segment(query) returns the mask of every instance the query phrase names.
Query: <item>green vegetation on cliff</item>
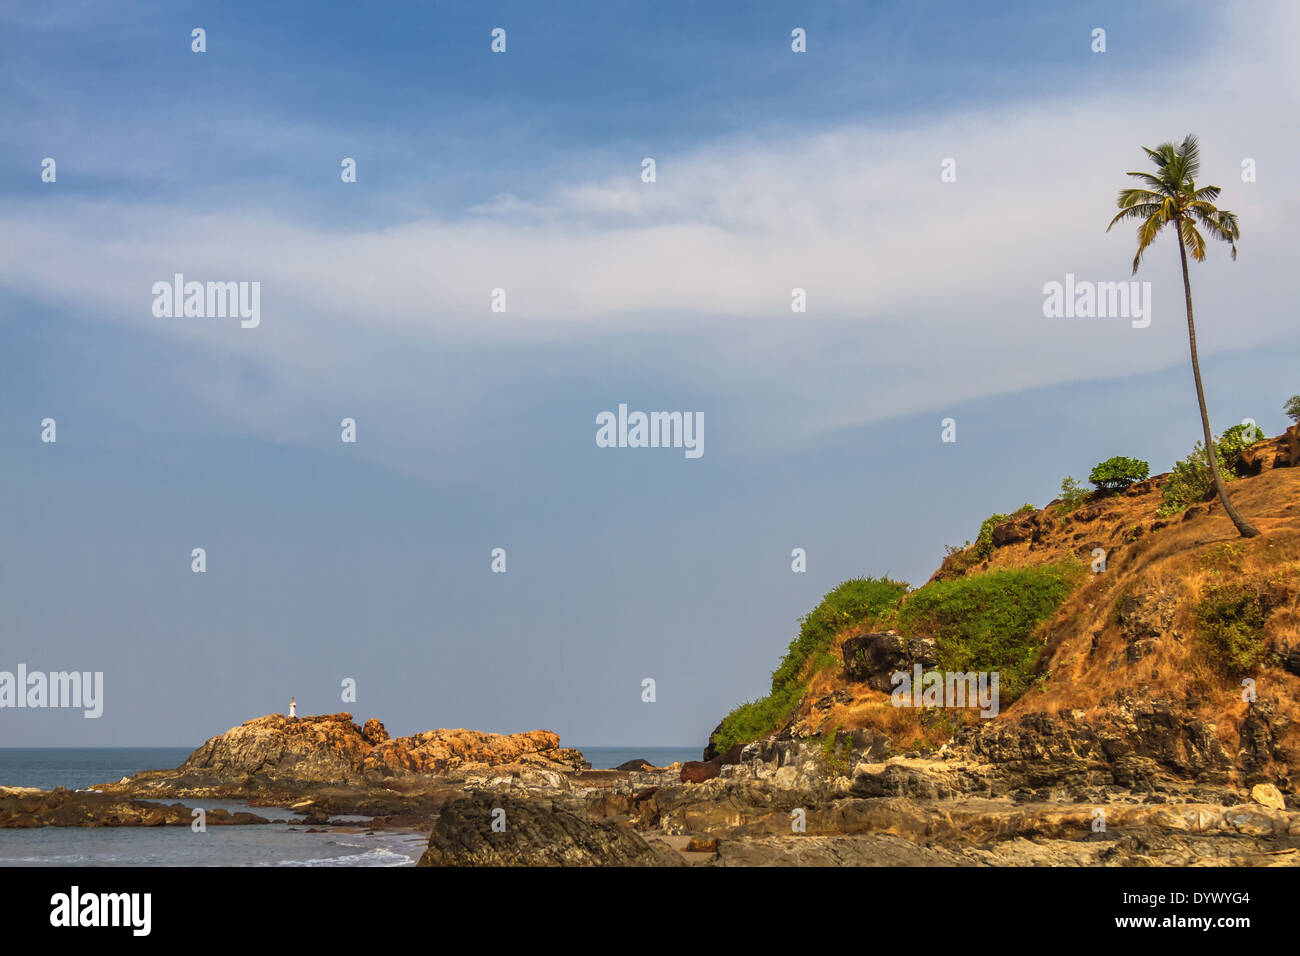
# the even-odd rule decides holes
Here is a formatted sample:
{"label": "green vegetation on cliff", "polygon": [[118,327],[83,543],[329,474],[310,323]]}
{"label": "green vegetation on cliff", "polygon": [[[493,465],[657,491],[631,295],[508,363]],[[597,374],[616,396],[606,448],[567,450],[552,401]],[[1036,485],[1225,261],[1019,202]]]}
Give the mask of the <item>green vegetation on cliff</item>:
{"label": "green vegetation on cliff", "polygon": [[819,605],[801,619],[799,634],[790,644],[786,656],[772,676],[771,692],[766,697],[741,704],[726,717],[712,739],[713,747],[720,752],[725,752],[737,743],[749,742],[772,733],[788,718],[806,691],[810,672],[809,663],[825,655],[834,637],[846,627],[870,622],[896,607],[908,587],[906,583],[884,578],[851,578],[827,594]]}
{"label": "green vegetation on cliff", "polygon": [[1263,632],[1266,610],[1258,588],[1239,583],[1207,586],[1196,608],[1197,634],[1207,657],[1215,668],[1234,678],[1249,673],[1264,663],[1267,653]]}
{"label": "green vegetation on cliff", "polygon": [[1023,694],[1030,684],[1033,664],[1040,646],[1036,631],[1041,623],[1051,617],[1087,574],[1081,562],[1066,561],[1033,568],[998,570],[952,580],[933,581],[909,595],[898,614],[897,627],[906,636],[928,635],[936,640],[939,659],[937,670],[954,672],[999,671],[999,693],[1004,706]]}

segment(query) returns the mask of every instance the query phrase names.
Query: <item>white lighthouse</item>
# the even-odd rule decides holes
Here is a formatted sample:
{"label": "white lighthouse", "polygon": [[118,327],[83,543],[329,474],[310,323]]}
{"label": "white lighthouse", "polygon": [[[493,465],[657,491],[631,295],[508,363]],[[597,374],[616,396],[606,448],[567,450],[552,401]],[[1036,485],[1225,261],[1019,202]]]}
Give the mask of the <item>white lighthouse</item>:
{"label": "white lighthouse", "polygon": [[292,718],[296,718],[296,703],[295,698],[291,697],[289,708],[288,716]]}

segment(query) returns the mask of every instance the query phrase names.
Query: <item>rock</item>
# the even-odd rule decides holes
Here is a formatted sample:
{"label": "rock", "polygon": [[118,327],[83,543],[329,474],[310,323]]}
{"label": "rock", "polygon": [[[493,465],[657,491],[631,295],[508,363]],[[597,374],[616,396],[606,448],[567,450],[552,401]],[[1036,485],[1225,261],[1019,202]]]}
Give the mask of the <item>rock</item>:
{"label": "rock", "polygon": [[717,838],[705,838],[691,837],[683,850],[686,852],[699,853],[718,853],[719,842]]}
{"label": "rock", "polygon": [[1261,697],[1250,704],[1244,717],[1238,727],[1239,740],[1238,763],[1245,773],[1248,782],[1262,782],[1261,777],[1268,775],[1272,766],[1289,764],[1286,742],[1291,719],[1279,713],[1275,702],[1267,698]]}
{"label": "rock", "polygon": [[845,639],[841,647],[846,674],[850,680],[864,682],[874,689],[888,693],[894,688],[890,675],[899,671],[910,672],[917,662],[925,669],[937,665],[937,648],[934,639],[926,637],[905,638],[896,631],[890,630],[885,632],[864,634]]}
{"label": "rock", "polygon": [[362,730],[363,739],[372,745],[376,745],[382,743],[391,739],[383,724],[376,718],[370,718],[365,724]]}
{"label": "rock", "polygon": [[1252,787],[1250,794],[1252,800],[1262,806],[1279,810],[1285,810],[1285,801],[1277,787],[1272,784],[1262,783]]}
{"label": "rock", "polygon": [[1012,516],[993,527],[991,534],[992,543],[996,547],[1003,547],[1024,541],[1033,539],[1038,535],[1039,525],[1039,512],[1029,514]]}
{"label": "rock", "polygon": [[[194,818],[192,808],[178,803],[167,805],[91,791],[71,791],[59,786],[51,791],[29,790],[19,793],[10,788],[0,795],[0,828],[73,827],[164,826],[190,826]],[[238,825],[267,823],[265,818],[246,812],[231,814],[223,810],[209,810],[205,816],[208,825]]]}
{"label": "rock", "polygon": [[721,768],[721,762],[717,758],[709,761],[688,761],[683,763],[680,773],[680,781],[687,783],[701,783],[719,776]]}
{"label": "rock", "polygon": [[1285,650],[1281,655],[1283,668],[1287,671],[1300,677],[1300,644]]}
{"label": "rock", "polygon": [[378,719],[371,718],[362,729],[347,712],[334,714],[291,718],[278,713],[256,718],[207,741],[174,771],[146,771],[119,785],[104,785],[121,791],[177,789],[225,786],[248,790],[274,785],[316,786],[331,785],[366,786],[388,778],[410,776],[463,777],[505,767],[516,773],[569,773],[589,767],[579,750],[560,748],[558,735],[542,730],[506,735],[459,729],[439,729],[393,740]]}
{"label": "rock", "polygon": [[1174,597],[1149,592],[1124,595],[1117,603],[1117,615],[1122,634],[1127,644],[1126,656],[1129,663],[1135,663],[1154,651],[1161,639],[1167,635],[1178,638],[1178,634],[1171,629],[1178,604]]}
{"label": "rock", "polygon": [[643,772],[661,769],[654,766],[644,759],[638,758],[624,762],[614,769],[626,772],[636,771]]}
{"label": "rock", "polygon": [[[522,800],[506,797],[481,794],[451,802],[440,811],[429,838],[428,850],[421,856],[418,866],[658,866],[681,862],[649,846],[641,836],[624,824],[592,821],[581,813],[546,800]],[[504,830],[493,830],[494,820],[504,820]]]}
{"label": "rock", "polygon": [[589,765],[578,750],[559,748],[559,736],[549,731],[537,730],[518,734],[504,735],[458,729],[454,730],[434,730],[385,742],[373,748],[363,759],[362,768],[367,777],[394,776],[409,773],[444,775],[453,772],[463,772],[479,767],[495,767],[513,764],[522,764],[540,769],[571,771],[586,769]]}

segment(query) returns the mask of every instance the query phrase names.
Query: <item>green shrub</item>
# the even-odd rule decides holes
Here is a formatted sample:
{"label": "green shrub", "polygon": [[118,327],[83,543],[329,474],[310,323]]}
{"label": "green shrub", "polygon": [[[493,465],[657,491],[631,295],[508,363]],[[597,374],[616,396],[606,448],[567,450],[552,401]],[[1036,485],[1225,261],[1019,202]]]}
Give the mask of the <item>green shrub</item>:
{"label": "green shrub", "polygon": [[[1171,476],[1162,489],[1162,503],[1157,510],[1158,516],[1168,516],[1179,512],[1194,504],[1211,499],[1214,493],[1213,484],[1203,443],[1198,441],[1189,456],[1174,465]],[[1247,426],[1237,425],[1226,430],[1215,442],[1216,455],[1224,481],[1235,480],[1241,461],[1241,451],[1258,439],[1259,432],[1256,427],[1254,436],[1248,433]]]}
{"label": "green shrub", "polygon": [[1199,636],[1206,654],[1214,666],[1227,675],[1235,677],[1252,671],[1263,663],[1267,655],[1263,634],[1265,611],[1259,592],[1240,583],[1208,586],[1196,608]]}
{"label": "green shrub", "polygon": [[846,776],[850,770],[849,762],[852,751],[852,735],[846,733],[841,737],[839,723],[823,738],[821,746],[821,754],[824,766],[831,776]]}
{"label": "green shrub", "polygon": [[978,532],[972,556],[977,560],[981,560],[991,554],[994,548],[992,537],[993,528],[1008,518],[1035,511],[1034,505],[1026,504],[1012,514],[995,513],[983,521]]}
{"label": "green shrub", "polygon": [[1295,422],[1300,423],[1300,393],[1288,399],[1283,408],[1284,413]]}
{"label": "green shrub", "polygon": [[1261,434],[1258,428],[1244,425],[1235,425],[1225,431],[1216,442],[1216,452],[1221,471],[1226,478],[1237,475],[1240,469],[1242,451],[1257,440]]}
{"label": "green shrub", "polygon": [[1091,493],[1070,475],[1062,480],[1060,488],[1061,494],[1061,504],[1057,507],[1066,514],[1078,509]]}
{"label": "green shrub", "polygon": [[999,570],[954,580],[932,582],[911,593],[899,610],[897,626],[905,636],[929,635],[936,639],[939,671],[998,671],[1003,707],[1022,694],[1031,682],[1033,664],[1040,646],[1036,633],[1039,625],[1052,616],[1068,596],[1087,576],[1081,562],[1063,562],[1031,569]]}
{"label": "green shrub", "polygon": [[1207,458],[1202,443],[1198,441],[1191,454],[1173,466],[1171,475],[1162,489],[1162,503],[1157,510],[1157,514],[1162,517],[1174,514],[1210,497],[1213,489]]}
{"label": "green shrub", "polygon": [[1099,491],[1108,492],[1122,490],[1135,482],[1145,480],[1149,475],[1149,462],[1120,456],[1116,456],[1100,463],[1093,468],[1088,479]]}
{"label": "green shrub", "polygon": [[909,588],[906,583],[882,577],[852,579],[844,582],[827,594],[817,607],[800,619],[799,633],[790,644],[784,659],[772,675],[771,691],[765,698],[740,704],[724,720],[711,739],[715,749],[723,753],[737,743],[749,742],[772,733],[787,719],[806,691],[809,661],[819,668],[834,663],[826,651],[835,636],[847,627],[877,619],[893,609]]}

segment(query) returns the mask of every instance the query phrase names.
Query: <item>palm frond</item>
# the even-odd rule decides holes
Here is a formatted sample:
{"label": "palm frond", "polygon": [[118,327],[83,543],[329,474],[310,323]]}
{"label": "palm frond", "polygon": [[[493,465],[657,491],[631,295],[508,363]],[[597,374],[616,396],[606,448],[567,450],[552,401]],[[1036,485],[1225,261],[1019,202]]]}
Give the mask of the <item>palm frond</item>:
{"label": "palm frond", "polygon": [[1191,219],[1183,219],[1180,223],[1180,238],[1194,260],[1202,262],[1205,258],[1205,240]]}
{"label": "palm frond", "polygon": [[1199,174],[1200,169],[1199,156],[1199,140],[1195,135],[1188,133],[1178,149],[1178,154],[1181,160],[1181,178],[1185,180],[1195,180]]}
{"label": "palm frond", "polygon": [[1165,224],[1164,220],[1158,216],[1152,216],[1143,221],[1137,229],[1138,247],[1133,263],[1133,274],[1137,273],[1143,254],[1155,239]]}
{"label": "palm frond", "polygon": [[1107,227],[1107,232],[1119,222],[1131,219],[1159,217],[1163,206],[1160,202],[1151,202],[1124,208],[1113,218]]}

